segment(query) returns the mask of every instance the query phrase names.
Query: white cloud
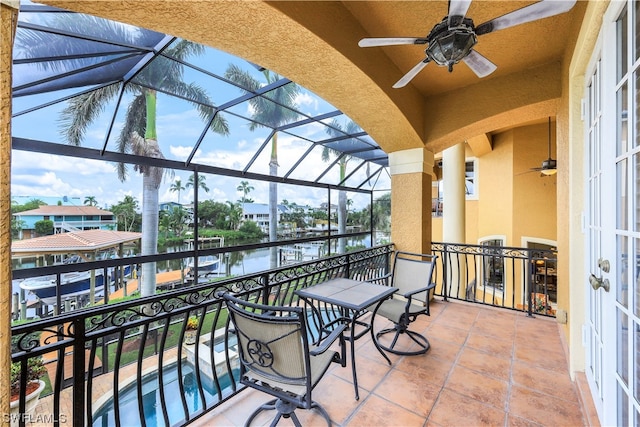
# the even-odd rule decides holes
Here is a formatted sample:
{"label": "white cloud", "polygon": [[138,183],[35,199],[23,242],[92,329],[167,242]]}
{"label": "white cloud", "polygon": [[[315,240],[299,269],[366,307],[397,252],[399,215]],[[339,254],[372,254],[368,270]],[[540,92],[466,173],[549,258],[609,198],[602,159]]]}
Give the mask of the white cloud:
{"label": "white cloud", "polygon": [[318,111],[318,100],[307,92],[300,92],[296,97],[294,101],[296,105],[301,106],[312,106],[311,111]]}
{"label": "white cloud", "polygon": [[[180,160],[186,160],[191,153],[193,149],[193,147],[183,146],[178,146],[170,145],[169,150],[171,154],[175,159]],[[196,152],[196,157],[198,153],[202,150],[198,149]]]}

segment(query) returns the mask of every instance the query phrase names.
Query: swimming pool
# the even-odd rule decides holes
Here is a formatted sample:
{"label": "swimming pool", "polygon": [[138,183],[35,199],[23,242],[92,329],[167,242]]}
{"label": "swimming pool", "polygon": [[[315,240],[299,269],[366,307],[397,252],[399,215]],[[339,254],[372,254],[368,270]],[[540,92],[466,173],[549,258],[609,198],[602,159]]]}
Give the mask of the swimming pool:
{"label": "swimming pool", "polygon": [[[186,418],[179,388],[177,363],[164,367],[163,376],[165,402],[169,419],[169,425],[182,424]],[[162,410],[158,380],[158,373],[154,373],[143,376],[142,391],[142,401],[146,426],[165,426]],[[121,425],[126,427],[142,425],[139,414],[136,382],[120,390],[119,397],[119,412]],[[198,380],[194,370],[194,366],[185,360],[182,367],[184,394],[190,415],[199,410],[203,407],[198,387]],[[112,398],[94,413],[92,426],[98,427],[116,426],[114,415],[114,402]],[[213,380],[201,374],[205,399],[208,405],[218,401],[217,389]],[[231,380],[228,374],[219,377],[220,385],[223,395],[231,393]],[[239,375],[237,370],[233,370],[233,376],[236,380]]]}

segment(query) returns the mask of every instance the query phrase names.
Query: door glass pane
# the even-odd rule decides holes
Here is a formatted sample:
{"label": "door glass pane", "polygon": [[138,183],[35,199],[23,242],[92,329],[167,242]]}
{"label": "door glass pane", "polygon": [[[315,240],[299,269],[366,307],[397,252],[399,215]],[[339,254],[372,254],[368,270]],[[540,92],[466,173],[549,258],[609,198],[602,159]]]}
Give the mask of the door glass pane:
{"label": "door glass pane", "polygon": [[617,41],[616,45],[617,49],[617,82],[627,73],[628,66],[627,55],[627,28],[628,22],[627,9],[625,8],[616,24],[617,37]]}
{"label": "door glass pane", "polygon": [[617,310],[618,315],[617,320],[617,372],[625,384],[628,384],[628,365],[629,361],[628,356],[628,324],[629,320],[627,315],[622,310]]}
{"label": "door glass pane", "polygon": [[640,153],[636,153],[632,156],[633,162],[633,169],[630,171],[632,179],[628,181],[631,191],[628,197],[632,198],[633,208],[632,214],[634,217],[634,225],[633,229],[636,231],[640,231],[640,185],[638,185],[637,180],[640,179]]}
{"label": "door glass pane", "polygon": [[629,410],[628,402],[626,393],[620,384],[618,382],[617,386],[618,392],[618,397],[617,401],[618,401],[617,415],[618,425],[622,426],[626,426],[630,425],[629,422],[628,410]]}
{"label": "door glass pane", "polygon": [[[636,69],[634,73],[634,79],[633,102],[635,107],[632,108],[632,111],[636,110],[640,104],[640,91],[637,89],[640,88],[640,71]],[[635,146],[640,145],[640,121],[635,120]]]}
{"label": "door glass pane", "polygon": [[627,236],[617,235],[617,254],[618,266],[617,273],[618,277],[617,282],[618,283],[617,290],[617,299],[624,307],[628,307],[628,269],[627,267],[629,254],[628,251],[628,240]]}
{"label": "door glass pane", "polygon": [[[635,1],[634,4],[635,8],[634,13],[634,21],[633,23],[634,27],[632,33],[636,35],[640,33],[640,2]],[[640,44],[638,41],[637,35],[634,39],[634,49],[635,53],[634,60],[640,59]]]}
{"label": "door glass pane", "polygon": [[[640,401],[640,340],[637,332],[633,334],[633,344],[634,348],[633,357],[633,372],[634,376],[633,383],[634,395],[636,400]],[[638,326],[637,321],[634,321],[634,330],[638,332]]]}
{"label": "door glass pane", "polygon": [[627,127],[628,105],[628,87],[626,81],[617,92],[617,137],[618,145],[617,155],[620,155],[628,151]]}
{"label": "door glass pane", "polygon": [[629,294],[633,296],[634,312],[635,315],[640,317],[640,255],[638,252],[640,249],[640,239],[634,239],[634,247],[632,248],[632,252],[635,258],[629,261],[633,262],[632,267],[634,274],[632,279],[629,279],[632,286]]}
{"label": "door glass pane", "polygon": [[616,201],[616,228],[619,230],[628,230],[628,200],[626,188],[627,180],[627,160],[623,158],[616,166],[617,186],[616,190],[617,194]]}

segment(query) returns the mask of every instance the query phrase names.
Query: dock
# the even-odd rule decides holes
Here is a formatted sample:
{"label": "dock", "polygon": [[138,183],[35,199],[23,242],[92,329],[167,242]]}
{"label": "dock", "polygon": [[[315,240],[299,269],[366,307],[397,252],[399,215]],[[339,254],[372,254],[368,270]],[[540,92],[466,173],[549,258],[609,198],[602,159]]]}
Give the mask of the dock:
{"label": "dock", "polygon": [[[180,284],[181,276],[180,270],[173,270],[156,274],[156,288],[168,288]],[[139,279],[128,279],[123,287],[109,294],[109,299],[119,299],[131,294],[139,289]],[[126,296],[125,294],[126,289]]]}

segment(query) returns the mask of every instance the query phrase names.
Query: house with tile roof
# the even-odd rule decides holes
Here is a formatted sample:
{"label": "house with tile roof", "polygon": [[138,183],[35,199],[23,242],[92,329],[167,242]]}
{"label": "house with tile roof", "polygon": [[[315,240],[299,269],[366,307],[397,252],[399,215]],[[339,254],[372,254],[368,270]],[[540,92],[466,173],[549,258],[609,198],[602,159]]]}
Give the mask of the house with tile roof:
{"label": "house with tile roof", "polygon": [[38,221],[49,220],[53,221],[54,234],[71,231],[90,230],[96,229],[107,230],[113,230],[117,229],[117,219],[113,213],[94,206],[73,206],[45,205],[35,209],[17,213],[13,216],[21,222],[22,228],[19,238],[24,239],[36,237],[35,230],[35,225]]}

